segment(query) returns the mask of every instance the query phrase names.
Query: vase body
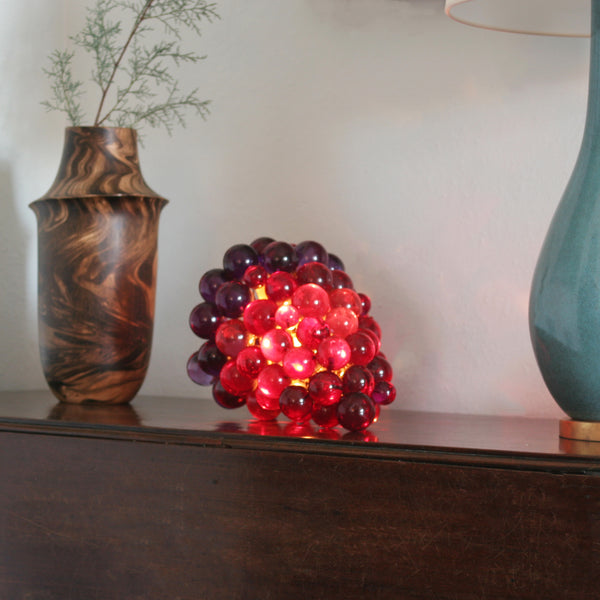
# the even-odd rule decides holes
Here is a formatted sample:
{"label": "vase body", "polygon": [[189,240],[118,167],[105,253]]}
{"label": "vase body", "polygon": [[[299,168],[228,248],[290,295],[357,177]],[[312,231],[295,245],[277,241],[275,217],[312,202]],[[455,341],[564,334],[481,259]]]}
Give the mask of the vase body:
{"label": "vase body", "polygon": [[530,333],[536,358],[546,385],[559,406],[575,421],[600,421],[600,88],[600,0],[593,0],[590,75],[587,116],[581,148],[573,172],[551,223],[534,273],[529,308]]}
{"label": "vase body", "polygon": [[153,331],[157,257],[158,225],[160,213],[167,201],[152,191],[143,180],[138,163],[136,132],[128,128],[71,127],[66,129],[62,160],[54,184],[44,196],[30,205],[37,218],[38,240],[38,320],[40,355],[45,378],[54,395],[62,402],[118,404],[129,402],[142,385],[149,363]]}

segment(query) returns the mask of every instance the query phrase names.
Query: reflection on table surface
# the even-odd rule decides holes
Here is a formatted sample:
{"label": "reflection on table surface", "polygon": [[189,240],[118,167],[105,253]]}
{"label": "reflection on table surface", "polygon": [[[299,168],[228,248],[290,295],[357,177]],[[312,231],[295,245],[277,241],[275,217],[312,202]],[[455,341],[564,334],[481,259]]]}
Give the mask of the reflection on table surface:
{"label": "reflection on table surface", "polygon": [[73,405],[60,404],[48,390],[37,391],[0,392],[0,422],[21,422],[40,427],[130,428],[143,432],[166,430],[181,435],[247,435],[280,438],[314,439],[326,442],[378,444],[382,446],[416,446],[429,448],[479,450],[561,456],[572,454],[579,456],[600,456],[600,444],[560,440],[558,433],[559,419],[431,413],[384,408],[376,421],[364,432],[349,432],[339,427],[325,431],[311,422],[304,424],[294,424],[281,415],[276,421],[256,421],[245,407],[229,410],[221,408],[210,397],[197,397],[137,396],[131,404],[115,406]]}

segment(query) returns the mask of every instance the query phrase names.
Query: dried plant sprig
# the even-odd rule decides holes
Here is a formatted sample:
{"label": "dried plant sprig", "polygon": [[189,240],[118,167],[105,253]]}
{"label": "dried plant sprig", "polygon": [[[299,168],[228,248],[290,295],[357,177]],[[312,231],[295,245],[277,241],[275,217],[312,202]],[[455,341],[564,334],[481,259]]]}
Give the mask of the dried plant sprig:
{"label": "dried plant sprig", "polygon": [[72,123],[82,122],[83,118],[83,114],[79,100],[83,92],[82,87],[82,82],[73,80],[71,66],[74,53],[67,51],[56,50],[50,55],[51,65],[51,69],[43,69],[44,73],[49,77],[52,83],[53,101],[45,101],[41,103],[49,110],[57,110],[65,112]]}
{"label": "dried plant sprig", "polygon": [[[209,112],[209,101],[199,99],[198,89],[182,94],[172,71],[183,63],[195,63],[206,58],[193,52],[183,52],[179,44],[182,29],[187,29],[200,36],[200,22],[206,20],[210,22],[218,17],[215,4],[202,0],[96,0],[95,5],[88,9],[85,25],[81,32],[69,39],[91,56],[93,61],[91,79],[100,89],[100,98],[93,122],[95,126],[114,124],[118,126],[139,128],[144,124],[154,127],[164,126],[170,134],[175,123],[185,127],[185,112],[191,108],[204,119]],[[73,51],[54,51],[50,56],[51,68],[43,70],[52,81],[53,100],[43,103],[47,109],[65,112],[73,125],[82,125],[84,118],[80,100],[83,94],[83,82],[74,80],[72,73]],[[162,25],[163,40],[149,45],[146,40],[155,29],[155,25]],[[117,13],[131,16],[129,28],[125,34],[122,21],[112,18]]]}

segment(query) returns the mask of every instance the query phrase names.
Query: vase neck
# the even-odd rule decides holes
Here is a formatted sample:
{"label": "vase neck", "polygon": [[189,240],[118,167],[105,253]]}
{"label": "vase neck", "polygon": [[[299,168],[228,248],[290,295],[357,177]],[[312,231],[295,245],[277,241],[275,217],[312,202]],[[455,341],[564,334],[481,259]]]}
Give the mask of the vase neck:
{"label": "vase neck", "polygon": [[586,122],[585,126],[584,143],[587,137],[596,138],[600,136],[600,0],[592,0],[591,5],[591,31],[590,54],[589,77],[588,98]]}
{"label": "vase neck", "polygon": [[132,129],[105,127],[69,127],[65,131],[62,159],[54,182],[43,198],[70,198],[92,196],[118,196],[129,195],[158,197],[156,193],[147,185],[141,174],[138,157],[136,132]]}

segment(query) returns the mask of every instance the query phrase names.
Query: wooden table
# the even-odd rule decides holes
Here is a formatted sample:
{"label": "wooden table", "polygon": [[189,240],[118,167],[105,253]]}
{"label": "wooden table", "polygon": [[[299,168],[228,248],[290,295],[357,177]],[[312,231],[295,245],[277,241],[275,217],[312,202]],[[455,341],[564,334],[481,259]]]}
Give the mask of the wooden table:
{"label": "wooden table", "polygon": [[262,424],[251,421],[245,408],[229,412],[202,398],[137,397],[129,407],[97,408],[61,405],[45,392],[0,392],[0,598],[10,600],[142,600],[393,599],[482,600],[491,599],[580,600],[600,598],[600,445],[560,443],[557,421],[402,412],[387,409],[365,435],[326,433],[281,422]]}

